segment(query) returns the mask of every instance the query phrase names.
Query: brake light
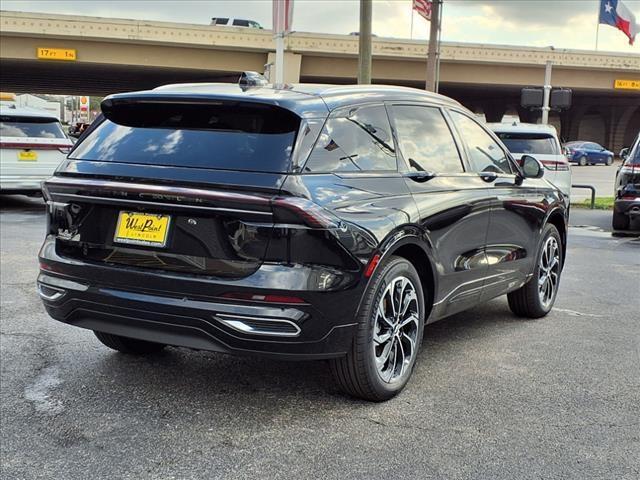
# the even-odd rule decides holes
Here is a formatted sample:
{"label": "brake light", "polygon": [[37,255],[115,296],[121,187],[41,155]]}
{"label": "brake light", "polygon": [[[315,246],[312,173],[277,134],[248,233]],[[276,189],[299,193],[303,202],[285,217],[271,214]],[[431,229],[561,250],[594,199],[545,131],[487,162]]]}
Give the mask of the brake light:
{"label": "brake light", "polygon": [[298,197],[280,197],[272,199],[272,204],[276,221],[280,223],[299,223],[300,221],[311,228],[338,228],[340,225],[340,220],[318,205],[306,199]]}
{"label": "brake light", "polygon": [[564,161],[558,161],[544,160],[541,162],[548,170],[559,171],[567,171],[569,170],[569,166],[568,162]]}
{"label": "brake light", "polygon": [[[621,167],[620,172],[620,173],[629,174],[634,174],[636,169],[636,165],[634,164],[626,164]],[[640,172],[640,164],[639,167],[638,171]]]}
{"label": "brake light", "polygon": [[69,154],[71,150],[71,146],[62,146],[57,149],[62,153],[66,155],[68,155]]}
{"label": "brake light", "polygon": [[223,298],[241,300],[256,301],[269,303],[290,304],[302,304],[306,303],[303,299],[294,296],[290,296],[266,294],[267,295],[239,292],[229,292],[220,296]]}

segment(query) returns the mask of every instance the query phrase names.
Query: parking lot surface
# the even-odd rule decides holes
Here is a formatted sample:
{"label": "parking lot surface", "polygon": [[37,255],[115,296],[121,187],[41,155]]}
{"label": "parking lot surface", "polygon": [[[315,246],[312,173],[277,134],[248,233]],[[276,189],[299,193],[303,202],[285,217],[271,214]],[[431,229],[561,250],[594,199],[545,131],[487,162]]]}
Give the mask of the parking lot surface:
{"label": "parking lot surface", "polygon": [[606,230],[611,212],[574,211],[567,260],[556,307],[547,317],[533,322],[512,317],[504,298],[428,326],[416,369],[407,389],[396,398],[383,404],[366,403],[338,394],[322,362],[288,363],[171,348],[147,359],[121,355],[103,347],[90,332],[49,320],[35,292],[36,256],[46,226],[41,202],[18,197],[1,200],[1,323],[0,327],[2,479],[160,479],[230,478],[422,479],[513,478],[636,479],[640,476],[640,240],[632,237],[614,238]]}
{"label": "parking lot surface", "polygon": [[[610,197],[614,195],[614,188],[616,173],[622,162],[617,158],[611,166],[607,166],[603,164],[591,165],[582,167],[575,164],[571,164],[572,176],[572,184],[583,184],[595,186],[597,197]],[[571,194],[571,200],[580,202],[585,199],[590,198],[591,192],[586,189],[572,189]]]}

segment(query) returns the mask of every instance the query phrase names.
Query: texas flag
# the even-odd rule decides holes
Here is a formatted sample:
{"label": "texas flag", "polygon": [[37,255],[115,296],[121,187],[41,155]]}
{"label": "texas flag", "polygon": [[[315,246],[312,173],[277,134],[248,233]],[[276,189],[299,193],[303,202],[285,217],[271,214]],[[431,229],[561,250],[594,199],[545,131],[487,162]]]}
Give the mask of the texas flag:
{"label": "texas flag", "polygon": [[614,26],[623,32],[629,39],[629,44],[633,45],[636,35],[640,30],[633,13],[623,4],[621,0],[601,0],[600,4],[599,23]]}

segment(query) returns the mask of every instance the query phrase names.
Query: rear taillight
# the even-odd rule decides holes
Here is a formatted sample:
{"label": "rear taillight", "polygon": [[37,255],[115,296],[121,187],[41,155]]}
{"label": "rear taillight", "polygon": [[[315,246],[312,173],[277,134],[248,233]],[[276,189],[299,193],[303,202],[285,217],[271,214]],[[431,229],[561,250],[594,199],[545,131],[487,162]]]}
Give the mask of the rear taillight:
{"label": "rear taillight", "polygon": [[290,296],[266,294],[258,294],[239,292],[229,292],[220,296],[226,299],[244,300],[269,303],[288,304],[302,304],[306,303],[303,299],[294,296]]}
{"label": "rear taillight", "polygon": [[548,170],[557,171],[567,171],[569,170],[569,166],[568,162],[562,161],[558,161],[544,160],[541,162]]}
{"label": "rear taillight", "polygon": [[629,174],[633,174],[637,171],[639,174],[640,172],[640,165],[630,164],[626,164],[621,167],[620,172],[620,173]]}
{"label": "rear taillight", "polygon": [[338,228],[340,225],[340,220],[318,205],[306,199],[298,197],[279,197],[272,200],[272,206],[276,223],[302,223],[312,228]]}
{"label": "rear taillight", "polygon": [[62,146],[57,149],[62,153],[66,155],[68,155],[70,152],[72,147],[70,146]]}

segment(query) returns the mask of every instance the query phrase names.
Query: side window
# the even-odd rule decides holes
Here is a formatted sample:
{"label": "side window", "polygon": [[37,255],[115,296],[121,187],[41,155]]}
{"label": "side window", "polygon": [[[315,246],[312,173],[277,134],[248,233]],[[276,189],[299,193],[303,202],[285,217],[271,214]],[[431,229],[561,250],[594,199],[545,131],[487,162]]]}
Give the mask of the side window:
{"label": "side window", "polygon": [[461,159],[451,132],[439,108],[419,106],[398,105],[391,108],[394,119],[400,149],[404,157],[409,164],[412,170],[423,171],[429,171],[439,173],[458,173],[463,172]]}
{"label": "side window", "polygon": [[471,165],[474,170],[478,172],[489,171],[499,173],[511,173],[512,171],[508,158],[503,150],[497,142],[477,123],[465,115],[455,111],[451,111],[451,115],[469,151]]}
{"label": "side window", "polygon": [[384,106],[366,106],[349,110],[345,115],[328,119],[304,168],[304,172],[392,171],[397,170],[396,156],[388,118]]}
{"label": "side window", "polygon": [[233,21],[233,25],[236,26],[249,27],[249,21],[240,19],[236,19]]}

